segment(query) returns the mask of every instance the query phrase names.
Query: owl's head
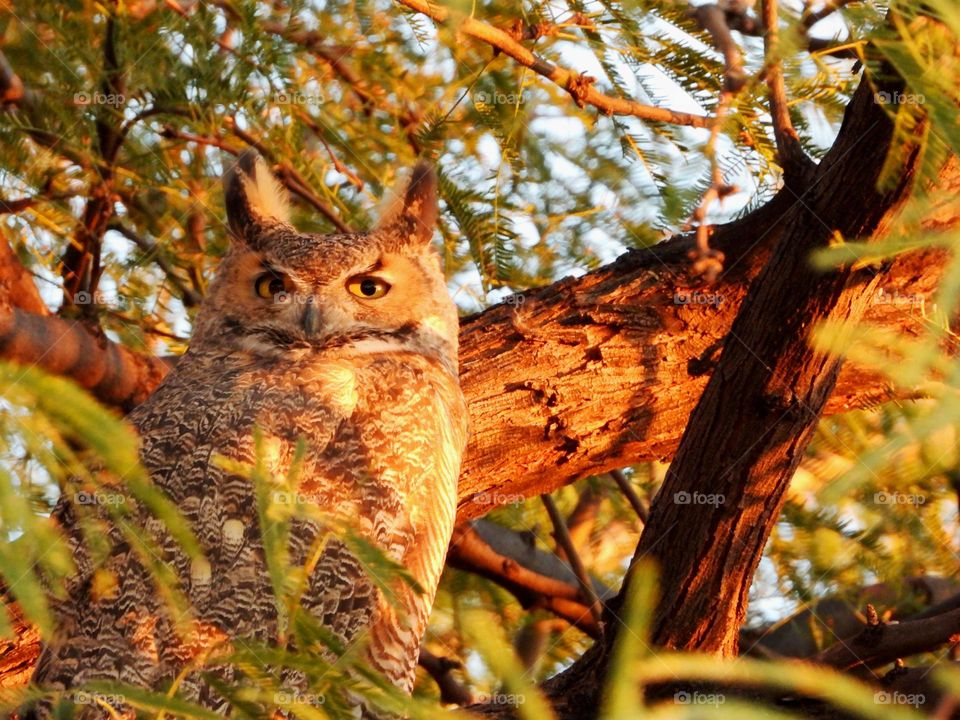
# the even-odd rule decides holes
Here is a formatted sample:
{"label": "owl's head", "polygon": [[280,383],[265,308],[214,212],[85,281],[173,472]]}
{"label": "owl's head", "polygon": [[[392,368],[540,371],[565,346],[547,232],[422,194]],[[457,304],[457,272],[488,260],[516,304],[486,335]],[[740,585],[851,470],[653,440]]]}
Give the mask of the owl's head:
{"label": "owl's head", "polygon": [[224,177],[225,198],[232,245],[221,263],[197,319],[193,347],[245,352],[275,357],[299,351],[329,347],[348,347],[370,353],[409,350],[434,357],[456,374],[458,321],[456,309],[448,294],[438,258],[430,243],[437,215],[437,185],[435,173],[426,162],[416,165],[404,192],[400,193],[373,230],[363,233],[321,235],[299,232],[290,224],[287,193],[258,154],[251,152],[242,155]]}

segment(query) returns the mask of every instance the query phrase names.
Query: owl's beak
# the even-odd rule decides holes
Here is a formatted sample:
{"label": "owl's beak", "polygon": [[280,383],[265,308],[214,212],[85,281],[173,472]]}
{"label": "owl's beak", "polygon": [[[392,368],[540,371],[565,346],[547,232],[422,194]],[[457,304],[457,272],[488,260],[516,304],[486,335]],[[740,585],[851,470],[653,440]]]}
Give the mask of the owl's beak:
{"label": "owl's beak", "polygon": [[320,328],[321,324],[321,318],[320,313],[315,304],[315,300],[311,297],[306,304],[301,319],[301,326],[303,330],[308,336],[312,336],[316,334]]}

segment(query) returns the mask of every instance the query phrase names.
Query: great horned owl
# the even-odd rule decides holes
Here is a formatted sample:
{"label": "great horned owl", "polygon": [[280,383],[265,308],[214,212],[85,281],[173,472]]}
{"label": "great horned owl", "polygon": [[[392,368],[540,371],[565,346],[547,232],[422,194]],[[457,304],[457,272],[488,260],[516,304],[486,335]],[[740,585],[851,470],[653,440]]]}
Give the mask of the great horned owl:
{"label": "great horned owl", "polygon": [[[297,497],[351,520],[352,529],[407,569],[424,591],[403,583],[389,604],[340,537],[327,538],[300,604],[345,644],[364,638],[368,663],[400,689],[411,691],[419,650],[455,519],[457,477],[466,437],[466,412],[458,381],[458,318],[430,241],[437,214],[436,177],[428,164],[417,165],[406,189],[370,233],[323,235],[300,233],[290,224],[286,194],[258,154],[244,154],[223,179],[232,240],[196,320],[190,348],[150,398],[129,417],[141,436],[141,458],[154,483],[176,503],[202,546],[205,558],[191,560],[171,541],[164,541],[164,561],[173,567],[192,606],[192,632],[178,635],[149,574],[114,527],[106,569],[116,581],[113,592],[95,592],[91,556],[77,527],[77,509],[64,497],[54,513],[72,541],[79,572],[69,580],[69,599],[55,603],[60,633],[46,645],[33,678],[39,685],[64,689],[104,678],[160,690],[176,680],[181,693],[218,712],[229,712],[228,703],[195,673],[178,674],[215,644],[241,639],[269,643],[278,635],[278,610],[265,562],[254,490],[249,478],[227,471],[217,455],[243,463],[264,462],[274,477],[286,477],[297,448],[305,443]],[[290,541],[290,559],[303,564],[316,544],[317,525],[296,523]],[[50,704],[35,707],[32,717],[49,717]],[[105,711],[87,707],[82,717],[106,717]],[[255,454],[255,432],[264,440]]]}

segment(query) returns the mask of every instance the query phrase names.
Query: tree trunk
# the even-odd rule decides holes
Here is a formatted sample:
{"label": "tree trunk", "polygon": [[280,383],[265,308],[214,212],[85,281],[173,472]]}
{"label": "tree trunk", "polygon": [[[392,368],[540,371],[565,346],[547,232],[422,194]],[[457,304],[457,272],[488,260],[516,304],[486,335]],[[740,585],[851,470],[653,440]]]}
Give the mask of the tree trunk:
{"label": "tree trunk", "polygon": [[[731,329],[719,363],[692,414],[664,484],[655,499],[634,558],[653,558],[663,571],[651,639],[660,647],[735,656],[739,630],[745,615],[749,588],[769,533],[777,519],[787,487],[838,379],[842,360],[813,350],[808,342],[810,329],[820,320],[860,320],[885,275],[847,268],[820,274],[809,265],[810,252],[829,243],[837,230],[845,239],[881,238],[891,229],[914,181],[919,155],[915,147],[905,148],[905,163],[895,184],[880,192],[876,185],[893,137],[893,126],[885,111],[874,102],[874,90],[864,80],[847,110],[839,137],[798,201],[783,218],[785,229],[771,257],[751,289]],[[561,718],[584,718],[584,708],[597,708],[605,670],[619,626],[611,621],[608,634],[568,670],[546,684]],[[950,179],[957,173],[957,158],[951,158],[941,176]],[[614,613],[623,602],[622,593],[610,606]]]}

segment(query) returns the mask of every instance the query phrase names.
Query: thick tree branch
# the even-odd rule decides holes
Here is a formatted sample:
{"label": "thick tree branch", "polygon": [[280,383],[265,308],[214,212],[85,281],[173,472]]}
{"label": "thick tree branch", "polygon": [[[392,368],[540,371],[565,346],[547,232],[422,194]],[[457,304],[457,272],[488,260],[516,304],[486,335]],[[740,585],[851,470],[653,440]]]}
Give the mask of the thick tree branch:
{"label": "thick tree branch", "polygon": [[[572,95],[578,106],[591,105],[607,115],[628,115],[651,121],[696,127],[707,127],[711,118],[638,103],[628,99],[606,95],[593,86],[594,79],[586,75],[573,72],[542,59],[526,48],[507,32],[469,16],[456,19],[456,31],[484,42],[567,91]],[[401,4],[415,11],[426,15],[441,25],[451,24],[454,19],[451,10],[425,0],[398,0]]]}
{"label": "thick tree branch", "polygon": [[[672,455],[693,405],[705,386],[749,284],[769,256],[770,247],[784,233],[783,214],[800,201],[785,189],[763,208],[735,222],[715,227],[710,242],[727,256],[727,272],[713,285],[705,288],[692,276],[687,255],[696,241],[686,234],[649,249],[630,251],[611,264],[580,278],[569,278],[521,296],[524,302],[498,305],[461,321],[461,381],[469,402],[472,435],[460,482],[460,521],[486,514],[491,508],[550,491],[582,477]],[[0,356],[70,377],[108,404],[128,409],[151,393],[168,364],[90,337],[82,326],[22,313],[0,317]],[[866,320],[909,334],[923,332],[923,320],[916,308],[935,289],[946,252],[932,249],[897,257],[885,277],[884,298],[910,297],[919,301],[909,306],[880,299],[868,308]],[[850,365],[843,371],[825,412],[840,412],[892,397],[886,380]],[[960,171],[942,180],[943,202],[923,223],[921,232],[932,233],[954,227],[960,214]]]}
{"label": "thick tree branch", "polygon": [[[816,272],[807,261],[812,250],[826,246],[835,232],[842,237],[880,239],[894,227],[912,187],[921,156],[913,142],[899,149],[902,162],[897,182],[876,188],[895,128],[884,110],[876,104],[870,82],[863,81],[849,106],[837,141],[818,168],[807,202],[785,214],[786,228],[772,256],[753,285],[729,334],[724,352],[691,417],[664,484],[655,499],[634,558],[651,558],[664,569],[651,638],[660,647],[711,652],[723,656],[735,655],[751,581],[789,483],[836,382],[842,360],[813,350],[808,341],[809,329],[822,320],[858,321],[870,311],[871,301],[886,276],[847,267],[828,272]],[[570,709],[595,706],[613,644],[609,633],[568,670],[547,683],[547,693],[558,700],[558,717],[581,717]],[[956,186],[960,165],[954,156],[945,165],[936,184],[938,196]],[[871,79],[893,90],[898,84],[879,78]],[[607,605],[615,609],[622,597]],[[950,224],[958,223],[955,211]]]}
{"label": "thick tree branch", "polygon": [[897,659],[933,650],[945,644],[955,644],[960,642],[960,608],[926,618],[890,624],[883,623],[867,624],[856,637],[837,642],[813,658],[815,662],[846,670],[875,668],[892,662]]}
{"label": "thick tree branch", "polygon": [[16,308],[6,309],[0,308],[0,356],[26,364],[35,365],[51,373],[71,378],[106,404],[129,410],[147,398],[171,366],[163,359],[141,354],[103,338],[95,338],[82,323],[53,317],[45,317]]}

